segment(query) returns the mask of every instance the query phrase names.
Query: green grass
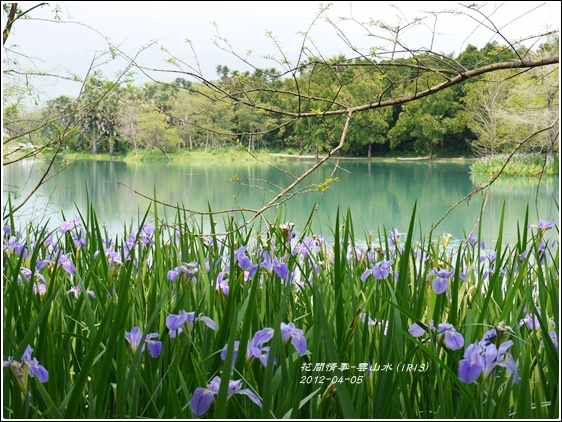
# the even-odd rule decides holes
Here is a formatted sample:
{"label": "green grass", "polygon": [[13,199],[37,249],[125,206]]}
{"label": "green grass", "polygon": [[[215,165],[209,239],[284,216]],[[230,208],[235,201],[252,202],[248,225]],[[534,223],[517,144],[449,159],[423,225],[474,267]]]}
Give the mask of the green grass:
{"label": "green grass", "polygon": [[[198,149],[178,151],[166,154],[156,149],[141,149],[124,153],[116,153],[113,157],[106,153],[100,153],[94,156],[89,150],[82,153],[70,152],[63,152],[62,157],[65,161],[80,160],[114,160],[132,162],[166,162],[170,160],[175,163],[208,162],[241,162],[258,160],[269,163],[281,162],[290,158],[302,159],[303,152],[295,148],[287,148],[283,150],[271,150],[265,149],[251,150],[251,156],[245,148],[238,146],[232,146],[206,150]],[[432,162],[470,162],[474,159],[460,157],[440,157],[436,156]],[[381,157],[372,157],[371,162],[397,162],[396,158],[404,158],[404,153],[396,156],[392,155]],[[341,157],[342,160],[368,161],[366,157]],[[308,152],[303,156],[313,159],[313,153]],[[322,158],[327,153],[323,152],[319,154]],[[414,154],[408,158],[417,158]],[[282,154],[283,156],[275,155]]]}
{"label": "green grass", "polygon": [[[28,226],[19,233],[12,223],[4,230],[3,311],[4,356],[22,364],[22,354],[28,344],[34,349],[33,356],[49,373],[48,382],[40,383],[38,377],[28,378],[27,396],[19,386],[15,363],[3,370],[4,418],[121,418],[196,418],[189,403],[196,392],[218,375],[223,381],[211,395],[214,401],[204,417],[236,419],[277,418],[397,418],[450,419],[455,418],[530,419],[559,417],[559,353],[549,334],[557,330],[559,310],[559,250],[557,226],[542,230],[521,221],[517,244],[502,246],[500,227],[496,250],[481,248],[478,234],[454,248],[446,247],[444,239],[426,239],[416,230],[416,209],[403,234],[381,228],[374,240],[356,232],[350,214],[337,214],[332,243],[325,242],[320,234],[306,233],[289,240],[280,220],[271,222],[270,233],[257,232],[253,227],[233,230],[228,235],[204,236],[187,215],[179,211],[173,221],[159,221],[157,207],[146,214],[143,224],[120,235],[102,232],[93,207],[80,216],[80,225],[62,234],[60,229]],[[514,341],[509,350],[518,369],[519,383],[501,365],[469,385],[459,379],[459,364],[466,348],[496,326],[496,342]],[[424,335],[415,337],[408,331],[414,322],[425,328],[448,322],[464,337],[464,346],[453,351],[440,334],[428,328]],[[125,335],[137,325],[144,335],[157,332],[162,352],[154,358],[140,345],[134,353]],[[167,319],[184,311],[214,320],[216,331],[199,319],[174,338],[167,327]],[[293,322],[306,340],[306,351],[302,356],[291,341],[282,337],[281,324]],[[433,269],[452,270],[446,291],[438,296],[433,289]],[[242,380],[241,387],[259,396],[261,408],[245,394],[228,394],[228,380]],[[188,262],[197,269],[194,280],[183,274],[170,281],[170,271]],[[251,344],[256,331],[273,328],[273,336],[264,343]],[[386,276],[365,272],[380,267],[382,261],[390,266]],[[228,295],[216,284],[219,277],[228,281]],[[33,286],[44,281],[45,293],[37,294]],[[68,291],[80,283],[82,290],[76,296]],[[525,318],[536,321],[532,328],[519,322]],[[68,257],[72,270],[57,251]],[[36,274],[29,283],[27,269]],[[266,250],[273,266],[266,265]],[[255,356],[267,355],[264,364]],[[236,229],[232,219],[226,227]]]}
{"label": "green grass", "polygon": [[[545,165],[545,155],[531,154],[515,154],[502,171],[502,176],[525,177],[554,176],[559,174],[559,155],[555,153],[553,162]],[[476,175],[481,176],[494,176],[498,174],[503,167],[508,156],[506,153],[494,156],[479,158],[475,163],[471,165],[471,172]]]}

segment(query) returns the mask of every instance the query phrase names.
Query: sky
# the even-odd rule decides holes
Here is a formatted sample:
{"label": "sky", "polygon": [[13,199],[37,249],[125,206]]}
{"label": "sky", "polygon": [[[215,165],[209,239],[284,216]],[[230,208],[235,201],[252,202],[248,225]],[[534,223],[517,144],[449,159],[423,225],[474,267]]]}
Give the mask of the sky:
{"label": "sky", "polygon": [[[32,19],[21,19],[16,22],[5,46],[10,48],[9,57],[18,59],[20,66],[61,75],[74,74],[82,78],[93,68],[102,71],[107,78],[113,79],[127,68],[129,61],[119,58],[108,61],[108,41],[127,57],[137,56],[138,63],[149,68],[178,70],[167,61],[171,56],[182,62],[182,68],[197,73],[210,80],[217,79],[216,68],[218,64],[242,71],[253,69],[242,60],[223,48],[230,48],[257,67],[283,67],[279,62],[285,59],[292,64],[297,63],[303,42],[303,32],[308,31],[309,38],[305,44],[313,54],[328,58],[341,54],[348,58],[356,55],[337,34],[334,23],[344,32],[351,45],[364,51],[374,46],[387,48],[391,45],[383,38],[391,35],[380,30],[369,37],[366,27],[358,24],[373,21],[383,21],[391,26],[406,25],[417,17],[428,16],[417,25],[409,25],[403,36],[410,48],[431,47],[433,51],[457,55],[470,43],[480,48],[490,41],[505,42],[490,25],[480,25],[483,15],[432,14],[432,12],[453,9],[467,11],[460,3],[427,1],[389,3],[369,1],[334,1],[324,14],[318,14],[322,3],[310,1],[225,2],[221,1],[97,2],[74,2],[52,3],[31,13]],[[510,41],[560,27],[560,2],[484,2],[482,12],[491,17],[498,30]],[[63,95],[77,96],[81,83],[72,83],[59,78],[36,79],[32,81],[39,89],[41,100]],[[182,75],[150,72],[152,78],[168,81]],[[147,80],[137,69],[135,82],[142,83]],[[21,2],[20,7],[25,10],[39,2]],[[228,39],[229,47],[223,42],[217,46],[218,36]],[[2,25],[4,29],[6,18],[2,15]],[[56,15],[61,21],[52,20]]]}

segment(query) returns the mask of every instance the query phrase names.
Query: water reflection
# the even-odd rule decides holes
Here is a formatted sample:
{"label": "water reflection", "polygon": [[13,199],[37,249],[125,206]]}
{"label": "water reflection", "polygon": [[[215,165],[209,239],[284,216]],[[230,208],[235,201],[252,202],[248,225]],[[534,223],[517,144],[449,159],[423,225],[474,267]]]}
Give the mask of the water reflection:
{"label": "water reflection", "polygon": [[[39,220],[51,217],[53,226],[61,222],[61,211],[69,218],[77,214],[76,207],[84,213],[88,198],[93,204],[99,220],[113,233],[121,232],[124,224],[136,224],[151,202],[139,196],[133,190],[167,203],[199,211],[228,210],[240,207],[258,209],[273,197],[279,186],[286,186],[294,180],[289,174],[298,175],[310,167],[313,163],[287,162],[280,166],[285,172],[257,163],[135,164],[120,162],[84,161],[75,163],[40,189],[34,199],[17,215],[21,225],[29,218]],[[422,162],[380,163],[344,162],[334,173],[340,180],[326,191],[313,224],[313,230],[330,238],[338,208],[343,212],[350,208],[356,234],[361,237],[369,231],[397,228],[401,231],[407,230],[414,205],[417,201],[417,230],[426,233],[455,202],[472,191],[478,182],[470,176],[468,164],[449,164]],[[545,179],[537,190],[536,181],[504,178],[496,182],[490,191],[482,219],[483,239],[491,245],[497,236],[502,209],[505,202],[505,241],[514,242],[517,238],[517,223],[523,224],[527,205],[530,211],[530,221],[535,223],[540,218],[558,221],[558,211],[555,200],[559,194],[558,178]],[[478,194],[468,203],[463,203],[448,216],[436,230],[436,236],[445,231],[457,238],[464,238],[478,220],[484,197]],[[8,192],[25,196],[42,174],[44,163],[27,161],[4,169],[3,192],[5,205]],[[320,196],[319,191],[293,197],[282,209],[283,219],[296,222],[296,229],[302,229]],[[320,184],[333,175],[334,166],[329,164],[314,172],[304,181],[304,185]],[[176,211],[160,208],[159,213],[173,220]],[[274,217],[276,209],[265,214],[270,218]],[[243,217],[249,219],[253,213],[245,212]]]}

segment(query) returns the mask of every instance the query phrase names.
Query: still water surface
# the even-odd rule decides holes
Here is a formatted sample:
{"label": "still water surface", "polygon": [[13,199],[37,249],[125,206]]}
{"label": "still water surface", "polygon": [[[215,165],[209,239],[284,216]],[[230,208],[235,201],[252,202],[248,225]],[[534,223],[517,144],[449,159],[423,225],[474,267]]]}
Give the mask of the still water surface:
{"label": "still water surface", "polygon": [[[18,214],[17,222],[20,226],[31,220],[51,219],[49,225],[55,227],[62,221],[61,210],[67,219],[77,216],[77,207],[85,216],[88,197],[93,204],[99,220],[113,234],[122,233],[124,224],[136,226],[151,202],[139,196],[132,189],[151,197],[155,191],[158,200],[198,211],[227,210],[240,207],[258,209],[271,198],[280,186],[287,186],[292,180],[288,174],[259,163],[130,164],[125,162],[81,161],[75,163],[39,189],[33,200]],[[414,205],[417,201],[417,233],[427,234],[430,229],[455,202],[478,186],[469,173],[469,165],[420,162],[385,163],[343,162],[332,176],[341,179],[325,192],[312,225],[313,231],[331,239],[337,211],[351,211],[356,237],[365,239],[365,233],[396,229],[407,232]],[[514,243],[517,238],[517,224],[523,224],[527,205],[532,224],[540,218],[559,222],[559,212],[556,206],[559,195],[559,178],[548,178],[537,191],[536,180],[501,179],[490,189],[482,219],[482,237],[490,247],[497,237],[503,204],[505,203],[504,242]],[[477,194],[470,202],[459,205],[436,229],[435,234],[450,233],[457,239],[464,239],[477,223],[485,197]],[[3,204],[7,202],[8,193],[24,195],[40,177],[44,163],[28,161],[3,169]],[[319,191],[295,196],[281,207],[282,221],[295,222],[295,231],[301,231],[320,196]],[[322,183],[334,173],[334,164],[326,164],[305,179],[301,187]],[[288,161],[277,166],[295,176],[313,166],[311,162]],[[175,211],[159,206],[159,216],[173,220]],[[235,214],[236,221],[251,217],[253,213]],[[219,230],[228,214],[217,217]],[[209,232],[209,222],[203,220],[204,231]],[[266,215],[270,218],[275,215],[273,210]],[[240,183],[232,183],[233,175]],[[148,221],[153,222],[152,214]]]}

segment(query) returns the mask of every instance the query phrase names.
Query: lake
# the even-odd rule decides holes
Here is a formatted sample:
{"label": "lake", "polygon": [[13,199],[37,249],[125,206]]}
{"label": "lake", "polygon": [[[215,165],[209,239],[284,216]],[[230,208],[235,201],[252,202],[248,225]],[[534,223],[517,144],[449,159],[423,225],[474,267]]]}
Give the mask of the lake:
{"label": "lake", "polygon": [[[196,163],[190,164],[132,163],[83,160],[76,162],[39,189],[35,196],[17,215],[17,224],[22,225],[28,220],[39,221],[50,218],[49,226],[54,228],[62,221],[61,210],[68,219],[77,216],[77,207],[85,216],[88,197],[93,204],[99,220],[112,235],[123,232],[123,225],[137,225],[139,216],[143,216],[150,203],[131,189],[151,197],[156,192],[157,200],[173,205],[179,204],[194,211],[212,211],[246,208],[258,209],[277,193],[280,186],[286,186],[293,180],[290,174],[298,175],[312,166],[313,162],[289,160],[277,165],[278,169],[259,163]],[[312,226],[313,231],[331,239],[338,207],[342,212],[351,211],[356,237],[364,239],[366,233],[372,232],[376,238],[379,231],[396,229],[407,232],[414,205],[417,201],[417,233],[426,234],[454,203],[478,186],[469,172],[469,164],[418,162],[339,162],[339,168],[327,163],[304,180],[300,187],[322,184],[329,177],[338,177],[340,182],[331,184],[323,195]],[[517,223],[524,224],[525,208],[529,205],[530,223],[536,223],[539,218],[559,222],[559,211],[556,205],[559,197],[559,178],[546,178],[537,191],[537,180],[500,178],[491,188],[484,209],[482,221],[482,237],[489,247],[495,244],[503,206],[505,202],[504,242],[514,243],[517,238]],[[8,194],[24,196],[40,177],[46,163],[37,161],[26,161],[3,168],[3,205],[7,203]],[[478,193],[467,203],[460,204],[435,230],[435,236],[447,231],[457,239],[464,239],[478,221],[485,197]],[[295,222],[295,232],[300,233],[321,194],[317,192],[300,193],[293,191],[296,195],[280,207],[265,213],[271,219],[278,210],[282,215],[281,220]],[[174,220],[175,210],[159,206],[159,216]],[[236,222],[251,218],[252,212],[234,213]],[[215,218],[218,231],[229,217],[227,213]],[[203,218],[204,231],[209,232],[209,222]]]}

